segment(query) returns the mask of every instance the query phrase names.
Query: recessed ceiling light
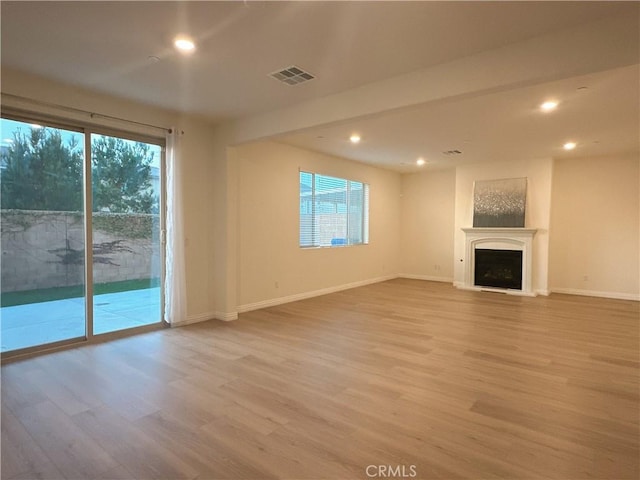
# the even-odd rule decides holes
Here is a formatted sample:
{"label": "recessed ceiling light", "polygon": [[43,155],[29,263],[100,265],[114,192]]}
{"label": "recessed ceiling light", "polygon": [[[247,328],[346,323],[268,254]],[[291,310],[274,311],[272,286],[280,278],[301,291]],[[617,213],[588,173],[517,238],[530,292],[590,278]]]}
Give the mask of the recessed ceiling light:
{"label": "recessed ceiling light", "polygon": [[361,138],[358,134],[352,134],[350,138],[351,143],[352,143],[356,144],[360,142]]}
{"label": "recessed ceiling light", "polygon": [[540,109],[545,112],[547,112],[552,111],[556,109],[558,105],[558,101],[548,100],[550,101],[546,101],[540,105]]}
{"label": "recessed ceiling light", "polygon": [[575,149],[577,144],[574,142],[568,142],[564,144],[563,147],[566,150],[571,150]]}
{"label": "recessed ceiling light", "polygon": [[424,158],[421,157],[416,160],[416,164],[419,166],[421,166],[425,165],[426,161],[425,162]]}
{"label": "recessed ceiling light", "polygon": [[174,41],[174,46],[180,51],[185,53],[189,53],[195,51],[195,45],[194,41],[190,38],[186,36],[177,36]]}

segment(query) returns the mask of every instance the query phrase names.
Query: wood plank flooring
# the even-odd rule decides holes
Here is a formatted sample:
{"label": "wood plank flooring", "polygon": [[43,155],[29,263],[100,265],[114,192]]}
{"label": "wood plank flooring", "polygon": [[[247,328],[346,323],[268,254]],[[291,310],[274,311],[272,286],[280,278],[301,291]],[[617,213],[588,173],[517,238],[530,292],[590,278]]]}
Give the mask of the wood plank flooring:
{"label": "wood plank flooring", "polygon": [[244,314],[235,323],[211,322],[151,333],[7,364],[2,367],[2,479],[365,479],[392,473],[398,478],[443,479],[636,479],[640,478],[639,303],[562,295],[532,298],[462,291],[446,284],[400,279]]}

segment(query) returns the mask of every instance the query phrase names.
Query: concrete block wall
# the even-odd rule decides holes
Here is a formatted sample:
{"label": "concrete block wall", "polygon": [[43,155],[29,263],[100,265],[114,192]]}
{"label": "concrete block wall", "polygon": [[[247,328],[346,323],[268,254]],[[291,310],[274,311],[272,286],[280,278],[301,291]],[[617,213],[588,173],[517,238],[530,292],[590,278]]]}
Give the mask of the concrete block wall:
{"label": "concrete block wall", "polygon": [[[84,236],[82,215],[78,212],[63,212],[0,210],[2,230],[1,239],[1,292],[12,292],[66,286],[80,285],[84,283]],[[161,269],[160,243],[149,235],[129,235],[125,232],[111,232],[96,228],[93,233],[94,255],[94,283],[101,283],[128,280],[159,278]],[[128,214],[133,225],[144,214]],[[152,220],[153,225],[159,224],[156,214]],[[102,212],[98,215],[109,217],[109,213]],[[122,219],[123,214],[112,214]]]}

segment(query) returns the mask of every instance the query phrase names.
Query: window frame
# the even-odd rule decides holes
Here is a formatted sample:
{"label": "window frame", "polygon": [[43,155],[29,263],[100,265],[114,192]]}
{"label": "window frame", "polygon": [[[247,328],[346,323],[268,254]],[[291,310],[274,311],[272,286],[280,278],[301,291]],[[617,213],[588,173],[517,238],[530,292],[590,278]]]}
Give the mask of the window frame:
{"label": "window frame", "polygon": [[[298,190],[299,205],[298,208],[298,247],[305,250],[313,249],[355,247],[369,245],[369,202],[370,185],[365,182],[337,176],[323,174],[307,170],[299,169],[298,178],[299,185]],[[346,243],[326,244],[322,244],[317,240],[321,233],[315,230],[318,226],[316,220],[318,214],[318,205],[316,205],[316,176],[334,180],[345,182],[344,192],[345,196],[345,203],[344,201],[346,220]],[[302,243],[303,232],[302,227],[302,193],[300,187],[303,174],[311,175],[310,210],[311,226],[310,231],[304,232],[308,237],[310,233],[311,241],[308,245]],[[351,229],[350,226],[352,221],[351,217],[353,213],[351,212],[352,184],[357,184],[362,186],[362,197],[361,208],[358,213],[360,216],[359,228],[360,232],[359,237],[362,240],[358,242],[351,242],[349,233]]]}

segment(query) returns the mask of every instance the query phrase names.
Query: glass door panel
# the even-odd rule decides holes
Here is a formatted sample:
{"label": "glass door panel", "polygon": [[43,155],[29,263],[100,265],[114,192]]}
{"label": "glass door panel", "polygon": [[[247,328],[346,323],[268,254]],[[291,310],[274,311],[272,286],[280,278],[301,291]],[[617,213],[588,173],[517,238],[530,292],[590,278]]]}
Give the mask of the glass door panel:
{"label": "glass door panel", "polygon": [[0,315],[1,351],[5,352],[72,339],[86,337],[84,256],[85,252],[83,191],[84,135],[79,132],[27,123],[3,118],[0,122],[1,132],[0,154],[1,274],[1,300]]}
{"label": "glass door panel", "polygon": [[93,272],[93,334],[106,333],[161,322],[161,311],[162,246],[160,241],[161,229],[161,166],[162,150],[160,146],[111,136],[91,134],[91,145]]}

